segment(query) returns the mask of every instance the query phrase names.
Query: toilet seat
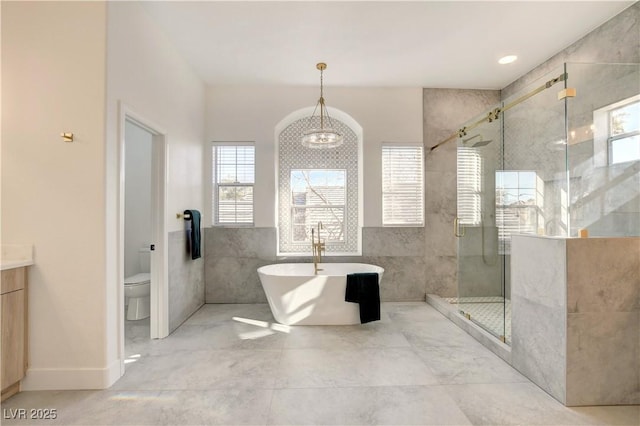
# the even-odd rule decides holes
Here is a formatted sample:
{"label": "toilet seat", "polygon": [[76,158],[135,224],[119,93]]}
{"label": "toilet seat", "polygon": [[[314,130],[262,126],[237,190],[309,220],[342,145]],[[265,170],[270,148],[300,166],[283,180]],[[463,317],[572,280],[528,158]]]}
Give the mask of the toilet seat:
{"label": "toilet seat", "polygon": [[150,282],[150,273],[138,273],[138,274],[125,278],[124,282],[125,286],[135,286],[149,284]]}

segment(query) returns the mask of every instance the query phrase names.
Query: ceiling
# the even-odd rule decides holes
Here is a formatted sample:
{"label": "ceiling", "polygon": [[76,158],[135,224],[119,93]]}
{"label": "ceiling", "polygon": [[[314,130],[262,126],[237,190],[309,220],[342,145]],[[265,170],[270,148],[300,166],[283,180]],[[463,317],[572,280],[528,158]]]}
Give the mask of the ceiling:
{"label": "ceiling", "polygon": [[[633,1],[528,1],[454,1],[282,1],[226,1],[146,1],[141,3],[203,80],[211,85],[319,85],[316,63],[322,61],[329,64],[323,78],[327,86],[466,88],[501,89],[631,5]],[[496,60],[508,54],[518,55],[518,61],[508,65],[499,65]]]}

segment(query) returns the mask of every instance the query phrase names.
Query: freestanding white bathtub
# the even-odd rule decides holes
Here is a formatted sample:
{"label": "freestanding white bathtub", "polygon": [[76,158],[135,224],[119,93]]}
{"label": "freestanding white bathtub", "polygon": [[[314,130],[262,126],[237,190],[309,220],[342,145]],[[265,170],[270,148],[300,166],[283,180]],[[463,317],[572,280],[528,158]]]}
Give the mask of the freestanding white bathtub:
{"label": "freestanding white bathtub", "polygon": [[351,273],[374,272],[379,273],[379,283],[385,269],[374,265],[355,263],[323,263],[318,265],[322,270],[315,276],[313,263],[289,263],[268,265],[258,268],[259,277],[273,315],[276,321],[285,325],[335,325],[360,324],[359,307],[357,303],[345,302],[346,282],[346,276]]}

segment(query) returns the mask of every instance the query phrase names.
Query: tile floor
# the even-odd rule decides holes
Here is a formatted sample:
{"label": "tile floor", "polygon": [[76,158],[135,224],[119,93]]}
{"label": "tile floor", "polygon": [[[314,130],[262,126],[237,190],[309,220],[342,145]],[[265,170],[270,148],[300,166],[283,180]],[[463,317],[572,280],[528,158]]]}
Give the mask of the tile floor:
{"label": "tile floor", "polygon": [[[286,327],[274,323],[267,305],[205,305],[167,339],[150,341],[146,337],[145,322],[128,327],[127,372],[113,387],[102,391],[60,391],[24,392],[3,403],[3,425],[26,424],[136,425],[295,424],[353,425],[360,424],[443,425],[592,425],[640,425],[640,406],[566,408],[556,401],[428,305],[421,303],[383,303],[381,321],[358,326],[324,326]],[[52,421],[23,421],[6,419],[7,413],[20,408],[56,408],[58,417]]]}

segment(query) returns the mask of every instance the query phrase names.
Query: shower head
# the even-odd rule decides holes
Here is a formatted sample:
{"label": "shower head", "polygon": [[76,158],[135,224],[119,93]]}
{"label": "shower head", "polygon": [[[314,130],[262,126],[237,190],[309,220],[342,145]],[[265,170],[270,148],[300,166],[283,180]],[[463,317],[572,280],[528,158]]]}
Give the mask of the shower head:
{"label": "shower head", "polygon": [[492,142],[492,140],[482,140],[473,144],[472,147],[481,147],[486,145]]}
{"label": "shower head", "polygon": [[477,134],[464,140],[462,141],[466,146],[467,142],[479,137],[481,139],[470,146],[472,147],[481,147],[486,145],[492,142],[492,140],[483,140],[483,138],[481,134]]}

